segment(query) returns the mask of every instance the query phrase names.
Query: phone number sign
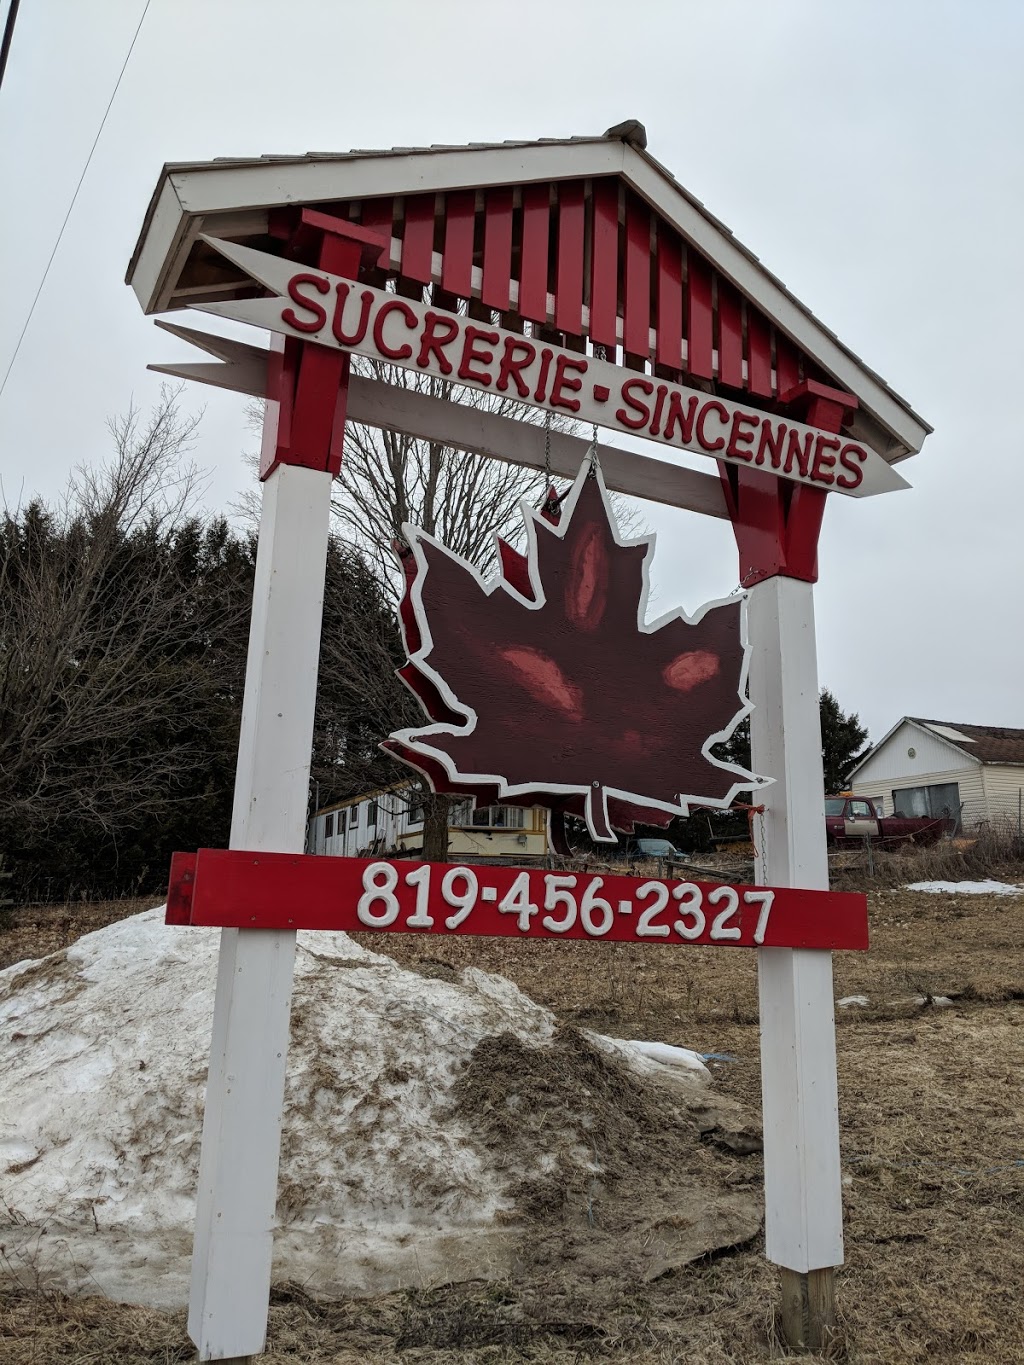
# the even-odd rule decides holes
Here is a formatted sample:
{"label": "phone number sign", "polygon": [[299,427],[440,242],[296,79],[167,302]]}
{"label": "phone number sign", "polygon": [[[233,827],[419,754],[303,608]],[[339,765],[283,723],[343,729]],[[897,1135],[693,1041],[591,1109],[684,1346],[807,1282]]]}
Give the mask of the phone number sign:
{"label": "phone number sign", "polygon": [[868,946],[867,900],[862,894],[520,868],[203,849],[173,855],[166,916],[167,924],[281,930],[297,929],[470,935],[538,939],[583,939],[675,945],[865,950]]}

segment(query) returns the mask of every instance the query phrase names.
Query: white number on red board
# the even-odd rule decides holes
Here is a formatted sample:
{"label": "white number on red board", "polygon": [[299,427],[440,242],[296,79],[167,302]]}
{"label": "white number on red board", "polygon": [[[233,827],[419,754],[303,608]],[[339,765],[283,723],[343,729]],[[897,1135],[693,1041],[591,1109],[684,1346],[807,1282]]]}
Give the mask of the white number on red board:
{"label": "white number on red board", "polygon": [[500,912],[518,915],[518,928],[524,933],[529,931],[531,918],[538,913],[538,906],[530,900],[530,885],[529,874],[524,871],[517,876],[509,890],[497,906]]}
{"label": "white number on red board", "polygon": [[[454,930],[465,921],[475,905],[478,893],[478,880],[476,874],[471,869],[463,867],[455,867],[446,872],[441,884],[441,895],[446,904],[455,909],[456,913],[445,918],[445,925],[450,930]],[[461,881],[463,889],[458,891],[457,886]]]}
{"label": "white number on red board", "polygon": [[580,920],[585,931],[590,937],[600,937],[609,932],[614,919],[614,912],[611,904],[596,894],[603,885],[604,878],[596,877],[591,880],[584,893],[580,905]]}
{"label": "white number on red board", "polygon": [[429,864],[424,864],[404,876],[407,885],[415,887],[417,893],[415,911],[405,922],[409,928],[431,928],[435,921],[428,911],[431,869]]}
{"label": "white number on red board", "polygon": [[[398,879],[398,871],[391,863],[377,862],[368,865],[364,870],[362,881],[364,892],[357,904],[357,916],[360,922],[372,928],[383,928],[392,925],[399,914],[399,902],[394,892]],[[384,907],[380,911],[371,908],[378,902]]]}
{"label": "white number on red board", "polygon": [[[706,919],[702,909],[702,894],[700,888],[694,884],[687,882],[676,886],[672,892],[673,897],[680,902],[680,918],[672,925],[676,932],[683,938],[690,941],[700,938],[706,927]],[[685,918],[686,914],[692,917],[692,923],[686,923]]]}
{"label": "white number on red board", "polygon": [[709,905],[716,906],[724,901],[726,908],[714,918],[709,936],[713,941],[734,940],[740,939],[742,935],[741,928],[737,925],[726,927],[739,906],[739,895],[732,886],[719,886],[709,893],[707,898]]}
{"label": "white number on red board", "polygon": [[559,921],[549,914],[543,918],[542,925],[551,932],[560,934],[568,931],[574,926],[577,916],[577,905],[571,890],[577,885],[577,877],[573,875],[546,874],[545,879],[545,888],[544,909],[550,911],[563,908],[564,912],[562,917]]}
{"label": "white number on red board", "polygon": [[[701,887],[688,881],[670,888],[663,882],[649,881],[637,887],[636,902],[642,909],[635,931],[636,939],[667,938],[672,930],[690,943],[700,939],[709,930],[705,906],[719,910],[712,920],[708,937],[712,942],[742,941],[743,927],[737,921],[741,898],[735,887],[717,886],[707,891],[706,902]],[[604,885],[603,877],[591,877],[577,901],[578,875],[549,873],[544,875],[543,928],[551,934],[567,934],[579,923],[590,938],[601,938],[611,931],[615,918],[613,904],[598,894]],[[387,929],[396,922],[401,908],[396,891],[400,872],[390,861],[368,863],[362,874],[363,893],[356,904],[359,922],[371,929]],[[459,866],[447,869],[440,884],[440,899],[454,911],[443,920],[446,929],[455,931],[465,922],[479,900],[480,886],[475,870]],[[531,899],[530,874],[521,870],[497,906],[498,912],[516,915],[519,931],[529,934],[532,920],[541,910]],[[430,912],[431,866],[422,863],[404,875],[404,883],[415,890],[415,905],[405,924],[410,929],[432,929],[436,923]],[[742,893],[742,905],[760,907],[752,943],[763,946],[775,897],[774,889],[748,889]],[[658,919],[673,899],[678,903],[678,918],[670,925]],[[496,889],[484,887],[484,900],[496,900]],[[622,901],[619,909],[631,910],[631,903]]]}
{"label": "white number on red board", "polygon": [[744,903],[754,905],[760,904],[761,908],[753,937],[754,943],[759,946],[763,944],[775,895],[775,890],[750,890],[745,892],[743,897]]}
{"label": "white number on red board", "polygon": [[650,881],[643,884],[636,893],[638,901],[643,900],[653,893],[654,903],[644,910],[637,924],[636,933],[637,938],[650,937],[668,937],[670,933],[669,924],[655,924],[654,919],[668,906],[669,890],[663,883]]}

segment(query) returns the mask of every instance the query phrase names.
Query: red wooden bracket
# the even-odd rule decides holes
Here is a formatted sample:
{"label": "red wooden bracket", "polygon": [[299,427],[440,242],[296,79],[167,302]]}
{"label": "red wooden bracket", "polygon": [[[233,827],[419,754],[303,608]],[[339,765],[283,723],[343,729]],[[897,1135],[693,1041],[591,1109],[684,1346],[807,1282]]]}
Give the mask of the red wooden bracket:
{"label": "red wooden bracket", "polygon": [[[274,336],[268,372],[268,414],[261,453],[260,480],[265,480],[279,464],[297,465],[338,474],[341,467],[350,362],[350,355],[315,343]],[[271,218],[271,236],[286,237],[288,254],[333,274],[357,280],[361,264],[375,265],[390,244],[381,236],[356,224],[315,210],[303,209],[297,217],[294,212],[279,214]]]}
{"label": "red wooden bracket", "polygon": [[[720,464],[720,474],[740,558],[740,584],[745,587],[777,575],[815,582],[818,576],[817,547],[827,494],[823,490],[792,482],[762,469]],[[847,414],[859,406],[855,396],[808,379],[780,396],[783,409],[799,420],[822,431],[839,433]]]}

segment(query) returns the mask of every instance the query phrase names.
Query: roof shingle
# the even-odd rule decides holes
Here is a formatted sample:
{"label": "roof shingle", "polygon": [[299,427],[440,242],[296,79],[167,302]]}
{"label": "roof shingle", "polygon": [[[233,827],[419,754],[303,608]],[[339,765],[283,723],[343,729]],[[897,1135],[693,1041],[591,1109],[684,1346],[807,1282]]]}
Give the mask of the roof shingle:
{"label": "roof shingle", "polygon": [[[911,717],[906,719],[934,731],[934,727],[941,727],[938,732],[942,738],[983,764],[1024,764],[1024,729],[1018,729],[965,724]],[[946,731],[954,731],[964,736],[970,743],[959,743]]]}

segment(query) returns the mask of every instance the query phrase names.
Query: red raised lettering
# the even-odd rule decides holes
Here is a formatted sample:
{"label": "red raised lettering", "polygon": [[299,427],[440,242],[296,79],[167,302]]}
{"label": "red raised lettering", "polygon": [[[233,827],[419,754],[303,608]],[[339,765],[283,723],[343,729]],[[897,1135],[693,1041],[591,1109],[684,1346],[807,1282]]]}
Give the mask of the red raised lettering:
{"label": "red raised lettering", "polygon": [[842,443],[840,439],[822,433],[817,436],[815,443],[815,451],[811,474],[812,479],[825,484],[833,484],[835,476],[830,471],[835,465],[835,456],[826,452],[839,450]]}
{"label": "red raised lettering", "polygon": [[389,346],[383,337],[383,323],[392,312],[401,312],[408,330],[415,330],[418,325],[418,317],[403,299],[393,298],[386,301],[379,309],[374,322],[373,333],[374,345],[380,353],[389,359],[400,360],[409,358],[412,354],[412,345],[406,342],[397,347]]}
{"label": "red raised lettering", "polygon": [[781,421],[776,427],[769,418],[763,418],[761,425],[760,437],[754,463],[759,466],[764,464],[766,451],[769,456],[772,468],[777,470],[782,466],[786,434],[788,429],[787,424]]}
{"label": "red raised lettering", "polygon": [[[740,458],[749,462],[753,457],[753,451],[748,448],[753,440],[754,431],[760,419],[759,414],[749,414],[738,411],[733,414],[728,447],[725,452],[728,457]],[[751,430],[743,430],[744,424],[749,425]]]}
{"label": "red raised lettering", "polygon": [[620,396],[626,405],[639,415],[635,418],[630,416],[625,407],[620,408],[615,412],[616,421],[631,429],[640,429],[646,426],[650,419],[650,411],[647,404],[633,397],[635,389],[649,396],[654,392],[654,384],[645,378],[635,378],[622,382]]}
{"label": "red raised lettering", "polygon": [[867,452],[859,446],[850,442],[841,449],[839,456],[840,465],[849,473],[837,477],[836,482],[837,486],[846,489],[852,489],[857,487],[863,482],[863,471],[862,466],[867,458]]}
{"label": "red raised lettering", "polygon": [[801,476],[808,477],[814,441],[814,432],[807,432],[804,436],[794,429],[789,431],[784,473],[788,474],[792,471],[795,458]]}
{"label": "red raised lettering", "polygon": [[663,384],[658,386],[652,423],[650,429],[650,435],[655,436],[659,434],[661,418],[668,390],[666,385]]}
{"label": "red raised lettering", "polygon": [[341,282],[336,285],[336,298],[332,321],[332,333],[340,345],[355,346],[362,342],[366,334],[370,311],[373,301],[373,294],[365,290],[361,296],[360,316],[355,331],[347,336],[342,329],[342,318],[351,287],[347,282]]}
{"label": "red raised lettering", "polygon": [[582,380],[567,375],[567,370],[572,370],[579,374],[586,374],[588,367],[586,360],[578,360],[561,352],[556,359],[555,373],[551,389],[550,400],[551,406],[560,406],[576,413],[580,408],[580,401],[563,396],[563,388],[577,393],[582,387]]}
{"label": "red raised lettering", "polygon": [[[416,360],[417,366],[424,368],[428,365],[432,355],[442,375],[452,374],[453,366],[443,350],[459,335],[459,323],[452,317],[429,310],[425,315],[420,348]],[[438,331],[443,328],[448,330],[443,334]]]}
{"label": "red raised lettering", "polygon": [[699,398],[692,396],[688,399],[685,414],[682,407],[681,397],[678,392],[672,391],[669,395],[669,411],[664,430],[664,440],[671,440],[677,421],[680,427],[680,438],[681,444],[686,445],[692,440],[694,423]]}
{"label": "red raised lettering", "polygon": [[547,380],[553,353],[548,347],[541,352],[541,363],[537,386],[534,395],[535,401],[542,402],[545,397]]}
{"label": "red raised lettering", "polygon": [[498,391],[503,392],[507,391],[510,377],[515,384],[518,395],[522,398],[529,398],[530,391],[529,386],[522,376],[522,371],[530,366],[536,358],[536,349],[531,342],[520,338],[506,337],[504,351],[500,362],[498,379],[495,386]]}
{"label": "red raised lettering", "polygon": [[325,325],[327,318],[327,311],[316,299],[312,299],[300,293],[299,286],[303,284],[313,285],[321,294],[327,294],[330,288],[328,280],[321,276],[306,272],[297,274],[290,279],[288,285],[288,294],[293,302],[314,315],[314,321],[304,321],[299,319],[292,308],[285,308],[281,315],[282,320],[295,329],[308,333],[318,332]]}
{"label": "red raised lettering", "polygon": [[696,425],[696,434],[699,444],[706,450],[710,452],[720,450],[726,445],[724,436],[717,437],[712,441],[708,439],[705,429],[708,414],[713,411],[717,414],[724,428],[729,426],[729,414],[725,407],[716,400],[711,400],[703,404],[698,415]]}
{"label": "red raised lettering", "polygon": [[488,386],[492,383],[491,375],[472,368],[473,362],[485,365],[492,365],[494,358],[494,351],[477,349],[477,341],[484,341],[493,346],[498,344],[500,338],[497,332],[482,329],[467,324],[464,335],[464,344],[458,371],[459,378]]}

